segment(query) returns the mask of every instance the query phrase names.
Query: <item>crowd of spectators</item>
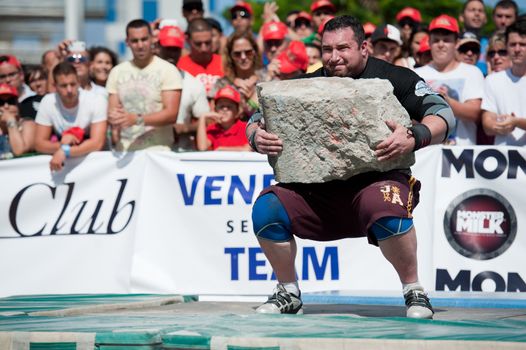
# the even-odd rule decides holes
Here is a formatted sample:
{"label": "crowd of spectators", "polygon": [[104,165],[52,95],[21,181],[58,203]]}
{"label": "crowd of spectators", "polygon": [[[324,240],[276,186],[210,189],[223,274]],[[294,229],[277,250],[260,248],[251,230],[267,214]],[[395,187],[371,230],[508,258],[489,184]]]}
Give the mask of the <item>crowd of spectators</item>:
{"label": "crowd of spectators", "polygon": [[[330,0],[314,0],[308,11],[298,9],[279,19],[276,3],[265,2],[261,28],[255,33],[253,8],[249,2],[239,1],[229,10],[233,33],[227,37],[217,19],[205,18],[202,0],[184,0],[182,10],[186,22],[186,33],[175,20],[161,19],[149,23],[141,19],[130,21],[125,29],[126,43],[134,57],[129,61],[121,61],[113,51],[104,47],[87,47],[83,41],[65,40],[56,47],[43,53],[41,65],[25,70],[16,56],[0,53],[0,159],[36,153],[52,155],[51,170],[59,171],[67,158],[81,156],[93,151],[114,150],[122,152],[148,149],[180,151],[231,150],[250,150],[243,130],[246,121],[259,107],[255,84],[266,81],[290,79],[322,68],[321,59],[325,54],[320,35],[326,22],[338,14],[337,8]],[[488,20],[483,0],[466,0],[459,16],[444,13],[425,24],[418,8],[401,8],[396,17],[396,23],[363,23],[369,55],[414,70],[450,104],[457,120],[457,130],[447,143],[460,145],[491,144],[525,146],[526,141],[526,20],[513,0],[501,0],[495,5],[491,19],[497,29],[488,37],[483,34]]]}

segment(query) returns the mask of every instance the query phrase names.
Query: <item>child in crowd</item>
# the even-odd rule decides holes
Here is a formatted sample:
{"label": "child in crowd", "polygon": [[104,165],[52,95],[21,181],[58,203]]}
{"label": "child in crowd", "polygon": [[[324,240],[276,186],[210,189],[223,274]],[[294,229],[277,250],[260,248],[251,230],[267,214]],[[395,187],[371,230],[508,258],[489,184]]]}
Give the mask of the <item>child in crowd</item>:
{"label": "child in crowd", "polygon": [[[215,112],[211,112],[204,115],[199,119],[197,131],[197,149],[201,151],[212,150],[235,151],[250,151],[251,149],[246,138],[245,133],[246,122],[239,120],[240,115],[242,111],[240,107],[241,99],[239,92],[235,90],[232,86],[228,85],[218,90],[214,98],[215,104]],[[213,121],[215,122],[207,127],[207,121]]]}

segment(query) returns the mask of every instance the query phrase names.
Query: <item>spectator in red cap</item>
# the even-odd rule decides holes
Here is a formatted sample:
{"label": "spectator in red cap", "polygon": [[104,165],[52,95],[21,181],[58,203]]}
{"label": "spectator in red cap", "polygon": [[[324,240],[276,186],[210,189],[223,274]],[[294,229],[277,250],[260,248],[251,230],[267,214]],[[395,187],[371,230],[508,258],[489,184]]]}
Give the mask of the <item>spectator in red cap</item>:
{"label": "spectator in red cap", "polygon": [[[183,77],[181,99],[177,115],[177,120],[173,126],[175,134],[174,150],[179,151],[191,151],[196,150],[195,141],[197,126],[197,121],[201,116],[210,111],[206,93],[204,85],[196,78],[187,72],[180,70],[181,76]],[[161,27],[159,34],[160,57],[165,60],[176,66],[180,58],[184,44],[185,34],[178,26],[170,25]]]}
{"label": "spectator in red cap", "polygon": [[[212,150],[235,151],[250,151],[250,147],[247,139],[245,135],[246,122],[240,120],[241,109],[240,107],[241,97],[238,91],[231,86],[226,86],[217,91],[214,98],[215,104],[215,112],[208,113],[199,119],[197,134],[197,148],[201,151]],[[214,123],[208,126],[207,121],[211,121]]]}
{"label": "spectator in red cap", "polygon": [[421,67],[426,65],[430,63],[432,59],[431,53],[431,49],[429,43],[429,36],[430,35],[426,34],[422,37],[420,41],[414,57],[415,59],[415,68]]}
{"label": "spectator in red cap", "polygon": [[36,94],[32,91],[28,85],[24,83],[24,74],[21,63],[19,61],[15,56],[11,55],[0,55],[0,83],[5,83],[13,87],[17,90],[18,94],[18,101],[21,102],[25,99]]}
{"label": "spectator in red cap", "polygon": [[303,11],[299,12],[299,13],[294,21],[294,31],[299,39],[302,40],[310,36],[314,33],[312,26],[312,17],[307,12]]}
{"label": "spectator in red cap", "polygon": [[264,80],[264,74],[262,70],[262,61],[261,57],[258,53],[258,46],[253,36],[250,32],[235,32],[228,38],[223,57],[224,69],[225,76],[217,81],[213,90],[213,94],[219,90],[227,86],[232,86],[240,93],[241,97],[240,107],[242,112],[240,118],[244,120],[248,119],[259,106],[256,91],[256,84],[260,81]]}
{"label": "spectator in red cap", "polygon": [[334,4],[329,0],[317,0],[312,3],[310,8],[312,16],[313,26],[315,28],[319,28],[319,27],[326,17],[330,16],[334,16],[336,13],[336,8]]}
{"label": "spectator in red cap", "polygon": [[263,40],[263,51],[264,61],[270,62],[286,47],[288,43],[286,39],[287,38],[288,30],[287,26],[284,23],[280,22],[271,21],[264,24],[261,29],[260,34]]}
{"label": "spectator in red cap", "polygon": [[213,98],[210,92],[216,81],[224,75],[221,56],[212,52],[212,28],[208,22],[204,19],[197,19],[192,21],[187,29],[187,37],[190,44],[190,53],[181,57],[178,63],[178,68],[187,72],[198,78],[204,85],[209,99]]}
{"label": "spectator in red cap", "polygon": [[373,54],[372,56],[390,63],[393,63],[395,59],[398,55],[401,49],[402,43],[400,32],[395,26],[388,24],[377,27],[373,33],[371,37],[371,41],[373,48]]}
{"label": "spectator in red cap", "polygon": [[396,16],[396,20],[398,24],[401,29],[401,34],[403,42],[408,43],[412,32],[416,29],[416,26],[422,22],[422,19],[420,11],[414,8],[410,7],[406,7],[398,12]]}
{"label": "spectator in red cap", "polygon": [[237,1],[230,9],[232,27],[233,27],[235,32],[242,32],[247,31],[252,32],[253,20],[253,10],[250,4],[244,1]]}
{"label": "spectator in red cap", "polygon": [[284,80],[293,78],[298,76],[306,72],[308,66],[309,60],[307,54],[306,47],[304,43],[300,41],[291,41],[287,49],[283,51],[278,55],[277,60],[279,63],[279,74],[276,78],[280,80]]}
{"label": "spectator in red cap", "polygon": [[472,65],[456,61],[456,49],[459,33],[459,26],[455,19],[447,15],[441,15],[432,20],[429,27],[430,33],[430,43],[432,59],[431,63],[415,70],[435,91],[442,95],[451,107],[457,120],[456,134],[449,142],[461,145],[477,145],[477,126],[480,122],[481,110],[482,87],[485,79],[479,69]]}
{"label": "spectator in red cap", "polygon": [[18,91],[12,86],[5,83],[0,83],[0,138],[2,141],[4,149],[0,149],[0,159],[6,159],[21,155],[34,150],[34,145],[35,125],[34,121],[20,117],[18,105]]}

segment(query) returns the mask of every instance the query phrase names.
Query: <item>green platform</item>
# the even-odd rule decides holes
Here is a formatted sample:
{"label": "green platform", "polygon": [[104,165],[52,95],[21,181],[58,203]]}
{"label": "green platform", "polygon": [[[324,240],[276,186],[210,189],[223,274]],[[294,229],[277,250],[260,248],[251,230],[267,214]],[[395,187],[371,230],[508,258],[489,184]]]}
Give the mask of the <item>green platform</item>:
{"label": "green platform", "polygon": [[[57,295],[46,296],[13,297],[0,299],[0,350],[63,350],[186,349],[280,349],[478,349],[526,349],[526,310],[509,310],[492,318],[487,313],[483,320],[470,319],[470,311],[464,311],[441,309],[440,314],[457,313],[462,319],[411,320],[403,317],[360,317],[360,310],[383,310],[388,314],[400,313],[399,307],[346,305],[338,308],[334,306],[328,311],[324,305],[305,305],[305,315],[298,316],[284,315],[259,315],[252,312],[256,303],[241,303],[201,302],[190,296],[162,295]],[[343,310],[344,314],[334,314],[332,310]],[[358,313],[346,313],[351,309]]]}

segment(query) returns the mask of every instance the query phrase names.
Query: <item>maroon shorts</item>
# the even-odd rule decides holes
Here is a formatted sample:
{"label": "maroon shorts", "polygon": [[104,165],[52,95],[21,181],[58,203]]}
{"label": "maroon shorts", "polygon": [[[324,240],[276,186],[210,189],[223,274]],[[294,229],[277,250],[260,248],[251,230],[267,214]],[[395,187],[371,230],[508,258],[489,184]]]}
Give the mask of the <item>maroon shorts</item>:
{"label": "maroon shorts", "polygon": [[358,175],[344,181],[337,180],[324,183],[308,184],[293,183],[273,185],[263,190],[259,196],[271,192],[278,197],[288,214],[291,224],[292,233],[300,238],[318,241],[326,241],[367,236],[371,244],[378,245],[376,238],[368,230],[374,222],[383,217],[398,217],[411,218],[413,209],[418,204],[419,198],[420,182],[411,176],[399,171],[371,172]]}

